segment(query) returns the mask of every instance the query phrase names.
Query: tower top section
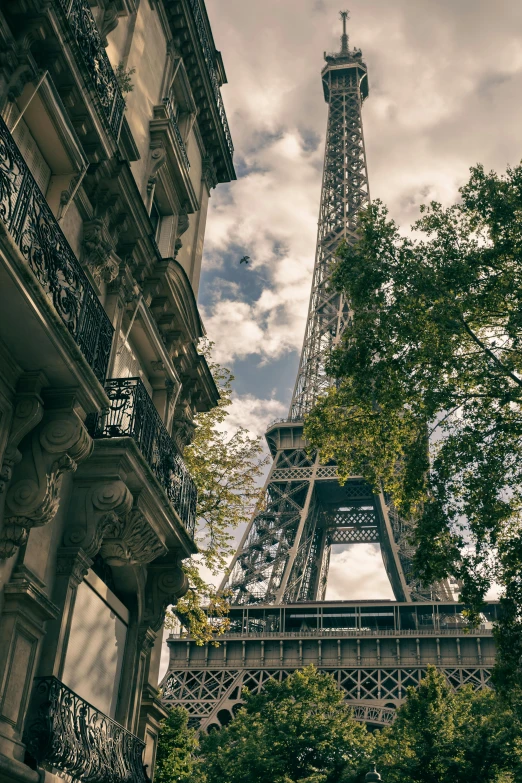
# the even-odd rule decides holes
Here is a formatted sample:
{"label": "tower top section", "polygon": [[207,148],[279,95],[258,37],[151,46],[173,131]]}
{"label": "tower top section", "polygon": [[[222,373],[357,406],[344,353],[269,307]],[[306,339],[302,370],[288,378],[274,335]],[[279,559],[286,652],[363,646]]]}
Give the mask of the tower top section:
{"label": "tower top section", "polygon": [[369,90],[368,86],[367,67],[362,58],[362,54],[361,50],[356,48],[350,49],[349,44],[349,38],[347,32],[347,21],[349,18],[349,11],[341,11],[340,16],[342,23],[342,34],[340,40],[341,45],[340,51],[331,53],[324,52],[324,57],[326,64],[322,71],[323,88],[326,102],[330,102],[330,97],[332,81],[331,76],[348,76],[357,81],[360,87],[361,99],[363,100],[368,96]]}

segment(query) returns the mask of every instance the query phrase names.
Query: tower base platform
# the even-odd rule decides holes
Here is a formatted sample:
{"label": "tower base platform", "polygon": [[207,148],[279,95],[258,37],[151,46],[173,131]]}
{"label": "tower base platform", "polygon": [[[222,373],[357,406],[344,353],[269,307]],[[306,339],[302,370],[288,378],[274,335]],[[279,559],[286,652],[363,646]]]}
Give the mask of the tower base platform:
{"label": "tower base platform", "polygon": [[171,635],[167,641],[170,652],[169,668],[162,684],[164,706],[184,706],[190,714],[191,723],[205,730],[227,724],[241,702],[242,688],[258,692],[270,678],[281,680],[297,669],[313,664],[318,670],[332,674],[348,702],[353,705],[355,718],[375,726],[386,726],[393,721],[396,709],[406,697],[408,687],[418,685],[430,663],[441,670],[454,689],[470,684],[476,689],[487,687],[495,657],[495,649],[492,628],[497,617],[498,603],[492,601],[485,607],[480,627],[471,629],[464,616],[462,604],[451,602],[402,603],[382,600],[352,602],[346,601],[269,605],[233,606],[230,613],[230,630],[221,638],[218,648],[211,645],[198,646],[186,635]]}

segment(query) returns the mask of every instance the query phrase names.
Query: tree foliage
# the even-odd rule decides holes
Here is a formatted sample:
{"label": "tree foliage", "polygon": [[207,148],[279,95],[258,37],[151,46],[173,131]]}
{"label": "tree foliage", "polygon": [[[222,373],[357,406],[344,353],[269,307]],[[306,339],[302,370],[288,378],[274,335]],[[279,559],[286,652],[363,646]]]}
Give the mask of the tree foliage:
{"label": "tree foliage", "polygon": [[502,706],[502,701],[490,689],[475,693],[469,685],[456,692],[451,689],[443,675],[430,666],[418,689],[409,688],[407,698],[392,726],[376,734],[376,747],[374,753],[384,780],[388,783],[475,783],[497,783],[522,780],[522,738],[520,726],[510,710]]}
{"label": "tree foliage", "polygon": [[196,731],[188,727],[188,714],[184,708],[175,707],[170,710],[168,717],[162,724],[157,749],[154,776],[155,783],[176,783],[190,780],[195,766],[195,754],[199,746]]}
{"label": "tree foliage", "polygon": [[[223,572],[232,553],[233,530],[248,521],[260,496],[259,478],[266,463],[260,438],[251,436],[248,430],[239,426],[231,436],[226,430],[226,421],[232,401],[232,375],[229,370],[211,362],[210,367],[220,394],[219,405],[208,412],[197,414],[195,418],[196,428],[193,441],[184,453],[184,459],[198,489],[198,503],[197,507],[198,529],[196,540],[199,552],[197,556],[185,562],[184,566],[190,585],[187,595],[178,601],[175,615],[169,614],[166,625],[172,627],[179,617],[197,642],[203,644],[224,632],[228,626],[228,604],[226,595],[218,595],[217,590],[200,575],[202,565],[214,575]],[[212,345],[208,343],[204,348],[205,355],[209,357]]]}
{"label": "tree foliage", "polygon": [[320,448],[324,458],[335,458],[342,476],[361,474],[390,493],[404,518],[414,517],[415,570],[427,584],[453,574],[463,582],[462,597],[476,612],[493,579],[505,586],[504,604],[510,609],[512,632],[520,630],[522,558],[521,524],[522,462],[522,167],[515,167],[500,177],[477,166],[461,191],[461,202],[447,209],[434,202],[422,209],[412,237],[403,237],[381,203],[375,202],[360,214],[358,244],[341,246],[332,284],[349,298],[353,309],[352,325],[331,357],[329,371],[339,382],[309,416],[305,431],[314,446]]}
{"label": "tree foliage", "polygon": [[201,741],[201,764],[197,774],[206,783],[314,783],[339,783],[348,774],[354,773],[363,766],[368,770],[368,755],[372,745],[372,739],[365,726],[355,721],[332,677],[318,673],[312,666],[290,674],[283,682],[268,681],[263,692],[258,694],[244,693],[245,704],[229,724],[219,731],[213,731]]}
{"label": "tree foliage", "polygon": [[[372,761],[376,762],[385,783],[522,783],[522,729],[519,715],[493,690],[487,689],[477,692],[467,686],[454,693],[441,673],[431,666],[417,689],[410,688],[393,724],[385,729],[369,732],[364,724],[356,722],[333,677],[309,667],[288,676],[283,682],[269,680],[261,694],[243,693],[244,705],[225,728],[201,736],[199,745],[181,717],[183,710],[174,710],[162,732],[158,751],[160,783],[175,783],[178,779],[187,783],[349,783],[363,783]],[[178,757],[179,765],[173,766]]]}

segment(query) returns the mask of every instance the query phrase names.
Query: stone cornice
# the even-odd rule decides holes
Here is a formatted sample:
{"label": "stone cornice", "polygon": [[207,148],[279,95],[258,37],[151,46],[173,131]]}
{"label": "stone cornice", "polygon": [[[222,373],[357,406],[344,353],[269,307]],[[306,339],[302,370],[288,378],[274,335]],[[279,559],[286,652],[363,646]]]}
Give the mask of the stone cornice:
{"label": "stone cornice", "polygon": [[[232,156],[231,141],[227,136],[229,132],[228,125],[220,96],[216,97],[217,91],[226,78],[222,58],[215,48],[212,33],[203,0],[162,0],[172,32],[174,43],[183,58],[196,103],[200,107],[205,105],[205,110],[200,112],[197,120],[206,148],[207,153],[213,155],[219,182],[226,182],[236,179]],[[205,36],[208,43],[208,55],[212,62],[208,63],[202,42],[201,32]],[[211,70],[215,76],[216,84],[212,83]],[[197,9],[196,15],[193,9]]]}

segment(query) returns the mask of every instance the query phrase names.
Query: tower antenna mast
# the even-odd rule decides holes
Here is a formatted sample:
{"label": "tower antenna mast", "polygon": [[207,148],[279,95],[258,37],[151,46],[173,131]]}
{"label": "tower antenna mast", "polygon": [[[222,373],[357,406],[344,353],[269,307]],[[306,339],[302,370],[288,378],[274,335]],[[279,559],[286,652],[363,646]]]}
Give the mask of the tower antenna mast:
{"label": "tower antenna mast", "polygon": [[340,11],[340,18],[342,19],[343,27],[343,32],[341,38],[341,54],[348,54],[349,49],[348,48],[348,37],[346,29],[346,25],[347,21],[350,17],[349,16],[349,11]]}

